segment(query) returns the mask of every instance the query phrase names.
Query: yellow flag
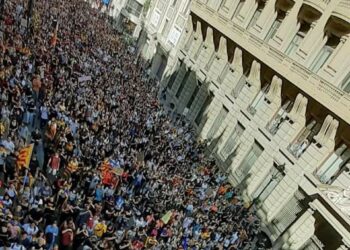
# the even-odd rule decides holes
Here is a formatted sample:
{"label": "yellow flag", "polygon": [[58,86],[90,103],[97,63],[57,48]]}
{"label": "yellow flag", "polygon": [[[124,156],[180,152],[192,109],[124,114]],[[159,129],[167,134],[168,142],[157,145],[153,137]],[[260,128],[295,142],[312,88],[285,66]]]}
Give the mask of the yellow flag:
{"label": "yellow flag", "polygon": [[19,154],[17,160],[17,165],[19,169],[24,168],[28,168],[30,163],[31,158],[34,145],[35,144],[31,144],[23,148],[19,151]]}
{"label": "yellow flag", "polygon": [[161,219],[161,222],[162,220],[164,224],[167,224],[170,220],[172,215],[172,211],[168,211]]}

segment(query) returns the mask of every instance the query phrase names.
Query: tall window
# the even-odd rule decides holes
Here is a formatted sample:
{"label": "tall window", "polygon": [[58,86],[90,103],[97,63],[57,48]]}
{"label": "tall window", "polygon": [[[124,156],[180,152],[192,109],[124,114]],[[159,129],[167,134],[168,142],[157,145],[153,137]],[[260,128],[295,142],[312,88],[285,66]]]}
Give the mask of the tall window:
{"label": "tall window", "polygon": [[302,21],[302,22],[300,25],[299,31],[296,34],[293,38],[290,44],[287,48],[285,53],[288,55],[290,55],[294,54],[301,43],[310,29],[310,24]]}
{"label": "tall window", "polygon": [[207,137],[207,138],[212,139],[213,137],[219,129],[226,118],[229,111],[228,110],[224,105],[221,110],[215,119],[213,124],[208,132]]}
{"label": "tall window", "polygon": [[190,106],[191,108],[193,102],[197,95],[200,87],[201,85],[201,84],[199,81],[197,85],[196,83],[196,86],[186,106],[186,108],[190,109]]}
{"label": "tall window", "polygon": [[247,30],[248,28],[248,30],[255,25],[257,21],[261,14],[262,10],[262,8],[258,8],[255,12],[252,18],[249,23]]}
{"label": "tall window", "polygon": [[326,43],[316,57],[310,67],[310,70],[316,73],[320,70],[329,58],[333,52],[340,41],[339,37],[333,36],[334,35],[329,35]]}
{"label": "tall window", "polygon": [[156,75],[159,80],[161,79],[165,70],[167,64],[167,60],[165,56],[163,54],[161,58],[161,62],[160,64]]}
{"label": "tall window", "polygon": [[198,48],[194,56],[194,60],[197,60],[199,56],[202,49],[203,47],[204,49],[203,45],[203,41],[200,46]]}
{"label": "tall window", "polygon": [[185,0],[187,1],[186,4],[185,4],[182,12],[185,14],[188,12],[190,4],[190,0]]}
{"label": "tall window", "polygon": [[341,87],[345,92],[350,93],[350,71],[344,79],[341,85]]}
{"label": "tall window", "polygon": [[194,39],[193,38],[194,36],[192,32],[190,35],[190,36],[187,41],[184,48],[185,51],[188,52],[191,45]]}
{"label": "tall window", "polygon": [[302,39],[303,40],[305,36],[305,34],[301,32],[298,32],[294,37],[291,42],[287,49],[286,50],[286,54],[288,55],[292,55],[294,54],[301,43]]}
{"label": "tall window", "polygon": [[259,196],[259,200],[262,201],[264,201],[280,182],[283,178],[285,175],[285,174],[280,172],[277,167],[277,163],[274,163],[272,168],[269,172],[268,175],[261,184],[258,189],[254,192],[253,197],[255,198]]}
{"label": "tall window", "polygon": [[168,85],[167,85],[169,89],[171,89],[177,77],[178,72],[174,72],[171,76],[168,82]]}
{"label": "tall window", "polygon": [[243,125],[239,122],[237,122],[237,124],[232,132],[229,137],[224,146],[220,152],[220,154],[223,160],[224,160],[235,150],[238,145],[239,140],[242,134],[244,133],[245,129]]}
{"label": "tall window", "polygon": [[[224,68],[220,74],[219,75],[217,79],[219,83],[222,83],[224,79],[230,68],[229,64],[227,62]],[[233,74],[233,69],[232,72]]]}
{"label": "tall window", "polygon": [[312,141],[313,137],[318,133],[322,125],[312,118],[308,123],[306,127],[302,132],[296,141],[289,146],[289,151],[297,158],[299,158],[305,151],[309,146]]}
{"label": "tall window", "polygon": [[336,149],[334,153],[330,156],[322,166],[316,173],[322,183],[329,184],[332,182],[332,176],[333,178],[336,174],[336,173],[340,171],[350,159],[350,150],[347,146],[346,144],[341,144],[341,146]]}
{"label": "tall window", "polygon": [[265,38],[265,41],[269,41],[272,37],[273,38],[280,26],[282,21],[281,19],[276,19],[273,23]]}
{"label": "tall window", "polygon": [[293,105],[294,102],[288,99],[285,100],[282,106],[272,120],[267,126],[268,131],[272,134],[276,134],[279,129],[286,119],[286,117],[288,113],[291,109]]}
{"label": "tall window", "polygon": [[185,75],[176,93],[176,98],[179,98],[183,90],[185,85],[186,85],[188,79],[191,72],[190,70],[187,70]]}
{"label": "tall window", "polygon": [[278,213],[272,223],[276,226],[277,230],[281,233],[282,232],[297,218],[299,214],[303,209],[304,208],[301,202],[305,197],[304,196],[298,189],[289,201],[288,201],[286,206]]}
{"label": "tall window", "polygon": [[244,3],[245,3],[245,0],[240,0],[240,1],[237,6],[234,12],[233,17],[236,17],[239,13],[242,8]]}
{"label": "tall window", "polygon": [[210,92],[201,108],[195,119],[195,122],[198,126],[201,123],[204,113],[207,109],[211,103],[214,97],[213,93],[211,92]]}
{"label": "tall window", "polygon": [[265,41],[268,41],[275,36],[275,35],[286,15],[286,12],[281,10],[282,9],[278,9],[277,12],[277,16],[272,25],[271,26],[271,27],[265,38]]}
{"label": "tall window", "polygon": [[[178,71],[175,72],[174,71],[170,78],[168,82],[167,86],[170,90],[172,88],[175,81],[177,77],[178,73]],[[179,69],[181,70],[183,65],[183,61],[180,61],[180,64]]]}
{"label": "tall window", "polygon": [[263,148],[257,141],[256,140],[246,156],[241,163],[238,169],[240,169],[242,173],[242,178],[245,178],[251,169],[262,153],[264,149]]}
{"label": "tall window", "polygon": [[161,34],[162,32],[163,36],[167,36],[166,35],[168,31],[169,25],[169,19],[167,19],[166,18],[165,23],[164,25]]}
{"label": "tall window", "polygon": [[248,108],[249,114],[250,112],[253,116],[254,115],[264,99],[266,93],[268,92],[270,85],[266,84],[265,85],[257,95],[252,103]]}
{"label": "tall window", "polygon": [[230,0],[223,0],[220,5],[219,8],[220,9],[224,10],[226,13],[229,12],[230,7],[232,7],[232,1]]}
{"label": "tall window", "polygon": [[181,35],[181,31],[182,31],[180,28],[175,25],[170,33],[168,37],[168,41],[172,47],[175,47],[176,46],[179,39]]}
{"label": "tall window", "polygon": [[208,71],[213,63],[213,61],[214,61],[216,56],[216,52],[214,51],[211,56],[205,67],[205,71],[206,69]]}
{"label": "tall window", "polygon": [[143,7],[140,3],[135,0],[129,0],[126,6],[126,10],[131,14],[137,17],[138,17],[142,14],[141,13]]}

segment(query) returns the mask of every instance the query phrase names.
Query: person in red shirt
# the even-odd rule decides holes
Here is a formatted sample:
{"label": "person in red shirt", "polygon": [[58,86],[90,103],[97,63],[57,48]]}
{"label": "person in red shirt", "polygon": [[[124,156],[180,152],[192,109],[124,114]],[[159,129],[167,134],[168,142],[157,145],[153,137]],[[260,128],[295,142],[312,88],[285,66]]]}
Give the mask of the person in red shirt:
{"label": "person in red shirt", "polygon": [[52,174],[52,175],[56,176],[58,172],[60,167],[60,163],[61,161],[59,153],[56,152],[55,154],[51,156],[48,162],[48,173]]}
{"label": "person in red shirt", "polygon": [[137,240],[133,241],[132,245],[132,249],[135,250],[139,250],[143,249],[144,245],[143,243]]}
{"label": "person in red shirt", "polygon": [[62,230],[61,237],[61,245],[62,249],[72,249],[73,243],[74,233],[72,229],[65,225],[64,225]]}

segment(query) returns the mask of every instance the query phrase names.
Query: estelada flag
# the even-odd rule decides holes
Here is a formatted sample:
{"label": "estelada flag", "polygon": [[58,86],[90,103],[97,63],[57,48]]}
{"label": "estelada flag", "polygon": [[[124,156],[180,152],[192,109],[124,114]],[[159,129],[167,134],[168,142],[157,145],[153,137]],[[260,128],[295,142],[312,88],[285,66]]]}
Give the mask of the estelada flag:
{"label": "estelada flag", "polygon": [[102,174],[106,172],[110,172],[112,168],[112,167],[108,160],[104,160],[101,164],[100,169],[102,173]]}
{"label": "estelada flag", "polygon": [[17,159],[17,165],[19,169],[24,168],[28,168],[30,163],[31,158],[33,150],[34,144],[31,144],[25,147],[20,150]]}

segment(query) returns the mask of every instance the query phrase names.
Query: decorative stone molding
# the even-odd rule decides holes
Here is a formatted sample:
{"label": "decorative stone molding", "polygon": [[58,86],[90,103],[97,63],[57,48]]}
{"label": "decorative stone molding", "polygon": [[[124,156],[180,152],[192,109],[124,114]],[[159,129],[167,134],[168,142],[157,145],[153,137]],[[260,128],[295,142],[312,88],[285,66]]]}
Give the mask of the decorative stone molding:
{"label": "decorative stone molding", "polygon": [[296,122],[301,115],[304,117],[305,117],[307,102],[308,102],[306,97],[299,93],[297,96],[291,111],[289,112],[288,117],[294,122]]}
{"label": "decorative stone molding", "polygon": [[234,56],[231,64],[231,67],[234,71],[243,72],[242,57],[242,51],[241,49],[237,47],[234,52]]}
{"label": "decorative stone molding", "polygon": [[260,78],[261,68],[260,62],[259,64],[256,60],[253,60],[251,68],[250,73],[247,79],[248,84],[255,87],[258,90],[262,89],[261,88],[261,82]]}
{"label": "decorative stone molding", "polygon": [[200,21],[197,21],[196,28],[194,36],[195,41],[196,39],[203,40],[203,36],[202,32],[201,23]]}
{"label": "decorative stone molding", "polygon": [[329,147],[334,148],[335,140],[335,138],[339,124],[339,121],[335,119],[334,118],[328,129],[325,136],[324,145],[327,146],[331,146]]}
{"label": "decorative stone molding", "polygon": [[213,29],[210,27],[208,27],[206,33],[206,37],[204,42],[204,46],[207,48],[214,48],[214,42],[213,33]]}
{"label": "decorative stone molding", "polygon": [[228,61],[227,48],[227,41],[225,37],[221,36],[220,40],[219,47],[217,54],[218,57],[226,62]]}
{"label": "decorative stone molding", "polygon": [[314,138],[315,141],[320,144],[323,145],[324,143],[325,136],[326,132],[332,121],[333,120],[331,115],[328,115],[324,121],[321,128],[319,132]]}
{"label": "decorative stone molding", "polygon": [[271,103],[273,103],[280,107],[281,105],[281,95],[282,81],[279,77],[275,76],[273,76],[271,84],[269,91],[266,95],[265,98]]}
{"label": "decorative stone molding", "polygon": [[337,120],[333,119],[334,118],[330,115],[328,115],[325,120],[319,132],[314,138],[315,141],[322,146],[324,146],[333,142],[334,142],[334,140],[339,123]]}
{"label": "decorative stone molding", "polygon": [[192,17],[190,14],[188,17],[186,28],[184,30],[183,34],[184,46],[185,46],[184,48],[188,47],[192,41],[193,37],[194,30],[193,29],[193,24]]}
{"label": "decorative stone molding", "polygon": [[323,184],[318,186],[318,187],[335,205],[344,213],[348,216],[350,216],[350,186],[349,186],[345,189],[341,187]]}

